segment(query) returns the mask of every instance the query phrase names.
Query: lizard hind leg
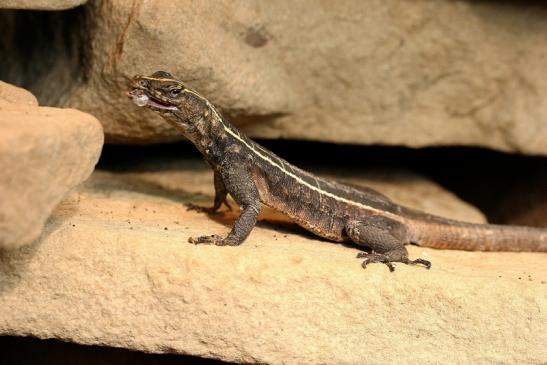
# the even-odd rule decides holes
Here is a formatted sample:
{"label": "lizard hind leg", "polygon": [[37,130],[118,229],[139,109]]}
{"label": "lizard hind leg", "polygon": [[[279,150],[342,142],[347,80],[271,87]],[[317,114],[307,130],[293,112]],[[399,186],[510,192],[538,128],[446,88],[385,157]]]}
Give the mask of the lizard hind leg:
{"label": "lizard hind leg", "polygon": [[360,252],[356,257],[365,259],[362,264],[363,269],[370,263],[383,263],[388,267],[390,271],[395,271],[392,262],[400,262],[411,265],[421,264],[428,269],[432,266],[429,261],[423,259],[409,260],[408,252],[404,245],[409,243],[407,230],[404,224],[388,218],[380,216],[372,216],[362,220],[348,220],[345,225],[345,231],[349,238],[356,244],[369,248],[372,252]]}

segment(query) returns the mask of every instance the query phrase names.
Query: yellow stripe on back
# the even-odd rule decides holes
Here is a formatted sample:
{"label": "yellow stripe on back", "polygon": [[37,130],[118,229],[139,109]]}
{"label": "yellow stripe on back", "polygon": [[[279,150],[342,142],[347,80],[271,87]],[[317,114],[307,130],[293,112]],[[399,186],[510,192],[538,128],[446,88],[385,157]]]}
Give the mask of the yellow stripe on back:
{"label": "yellow stripe on back", "polygon": [[[341,202],[356,206],[363,209],[389,216],[393,218],[400,218],[396,215],[385,211],[365,204],[341,197],[327,191],[322,190],[317,186],[312,185],[293,173],[288,171],[267,156],[264,155],[257,151],[253,146],[249,144],[236,133],[223,123],[225,131],[231,135],[246,146],[255,154],[273,166],[277,167],[286,174],[291,177],[295,179],[296,181],[312,190]],[[215,110],[215,114],[218,115]]]}

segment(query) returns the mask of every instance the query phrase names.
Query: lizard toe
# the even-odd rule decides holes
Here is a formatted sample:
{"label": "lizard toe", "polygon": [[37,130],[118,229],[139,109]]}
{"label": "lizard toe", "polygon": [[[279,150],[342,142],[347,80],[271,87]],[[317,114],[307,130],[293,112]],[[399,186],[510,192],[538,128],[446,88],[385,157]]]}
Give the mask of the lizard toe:
{"label": "lizard toe", "polygon": [[370,253],[366,252],[360,252],[357,256],[357,258],[364,258],[364,260],[361,265],[365,270],[367,266],[367,265],[371,263],[384,263],[389,269],[392,273],[395,269],[394,265],[391,263],[395,260],[390,260],[390,259],[387,255],[379,254],[374,252]]}
{"label": "lizard toe", "polygon": [[415,260],[408,260],[407,262],[403,262],[406,264],[411,265],[422,265],[427,269],[429,270],[431,267],[431,262],[427,260],[419,258]]}
{"label": "lizard toe", "polygon": [[189,243],[196,244],[207,244],[222,245],[222,241],[224,241],[223,237],[222,237],[218,235],[204,235],[202,236],[194,237],[190,237],[188,240]]}

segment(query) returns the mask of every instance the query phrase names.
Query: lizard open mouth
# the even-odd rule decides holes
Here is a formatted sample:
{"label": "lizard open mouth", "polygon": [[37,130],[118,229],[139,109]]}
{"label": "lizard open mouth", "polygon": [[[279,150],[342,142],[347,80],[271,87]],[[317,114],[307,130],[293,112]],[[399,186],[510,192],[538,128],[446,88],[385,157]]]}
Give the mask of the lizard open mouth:
{"label": "lizard open mouth", "polygon": [[146,106],[162,110],[167,110],[174,111],[179,109],[175,106],[169,105],[161,101],[146,94],[143,90],[138,89],[134,89],[127,92],[127,96],[131,98],[135,104],[141,107]]}

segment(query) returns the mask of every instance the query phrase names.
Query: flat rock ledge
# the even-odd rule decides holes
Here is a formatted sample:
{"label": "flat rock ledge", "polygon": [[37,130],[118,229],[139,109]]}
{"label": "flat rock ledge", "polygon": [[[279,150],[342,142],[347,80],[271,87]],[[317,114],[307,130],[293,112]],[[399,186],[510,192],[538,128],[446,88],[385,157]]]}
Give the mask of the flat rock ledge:
{"label": "flat rock ledge", "polygon": [[103,145],[104,138],[102,126],[95,117],[77,110],[46,107],[39,107],[35,97],[28,91],[0,81],[0,248],[15,248],[30,243],[38,238],[47,219],[57,204],[77,185],[89,177],[97,162]]}
{"label": "flat rock ledge", "polygon": [[226,234],[234,213],[210,217],[186,210],[182,203],[189,200],[209,201],[211,196],[197,195],[188,189],[168,190],[148,176],[95,172],[90,180],[68,196],[55,210],[38,242],[30,246],[0,254],[0,334],[54,338],[85,344],[96,344],[128,348],[147,352],[188,354],[243,363],[291,364],[296,363],[376,364],[380,363],[419,364],[455,363],[496,364],[538,364],[547,362],[547,254],[460,252],[410,247],[411,256],[427,258],[433,262],[432,270],[401,265],[392,274],[382,265],[372,265],[364,271],[355,257],[358,249],[319,240],[268,212],[246,242],[240,247],[197,246],[186,243],[189,236],[207,233]]}

